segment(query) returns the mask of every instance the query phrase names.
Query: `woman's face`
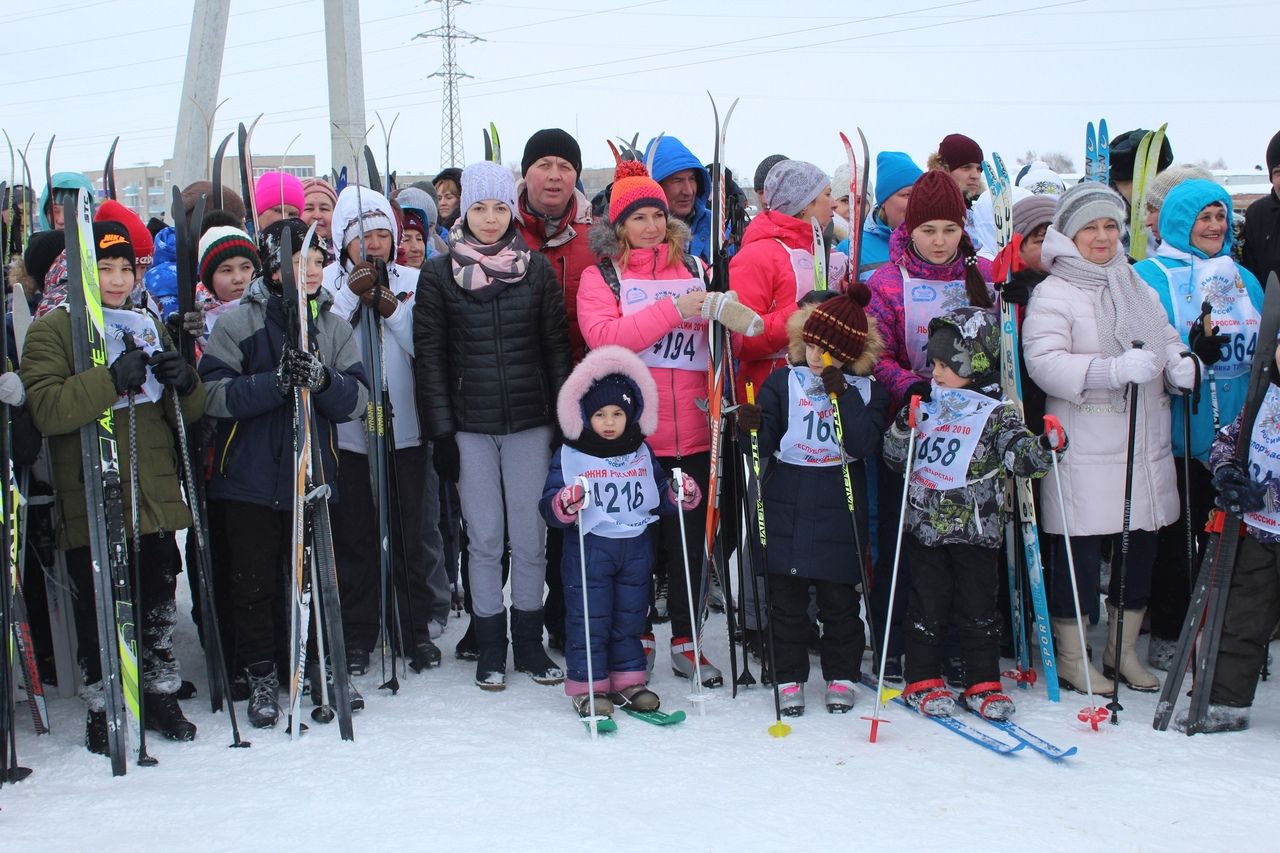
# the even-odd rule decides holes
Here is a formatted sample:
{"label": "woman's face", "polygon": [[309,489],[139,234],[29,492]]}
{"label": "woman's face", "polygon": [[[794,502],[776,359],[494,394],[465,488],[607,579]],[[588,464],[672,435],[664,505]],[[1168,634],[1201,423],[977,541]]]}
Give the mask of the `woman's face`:
{"label": "woman's face", "polygon": [[1191,244],[1211,258],[1218,255],[1222,250],[1231,222],[1223,206],[1219,203],[1212,203],[1201,210],[1192,226],[1191,237]]}
{"label": "woman's face", "polygon": [[654,207],[645,207],[635,211],[624,221],[623,236],[629,246],[636,249],[652,248],[661,244],[666,237],[667,225],[667,216],[661,209]]}
{"label": "woman's face", "polygon": [[328,195],[322,192],[314,192],[307,195],[302,219],[308,224],[317,223],[316,233],[320,236],[326,238],[330,238],[334,204]]}
{"label": "woman's face", "polygon": [[960,225],[950,220],[930,220],[916,227],[911,233],[911,239],[917,253],[929,263],[939,265],[947,263],[955,257],[963,231]]}
{"label": "woman's face", "polygon": [[1021,241],[1020,255],[1023,261],[1028,267],[1042,273],[1047,273],[1048,271],[1043,264],[1041,252],[1045,235],[1047,231],[1047,225],[1041,225],[1036,228]]}
{"label": "woman's face", "polygon": [[495,200],[486,200],[474,203],[466,212],[466,222],[471,233],[481,244],[488,245],[495,243],[507,232],[512,220],[512,212],[508,205],[503,202]]}
{"label": "woman's face", "polygon": [[439,218],[444,221],[456,213],[459,202],[459,188],[451,181],[442,181],[436,185],[437,193],[437,205]]}
{"label": "woman's face", "polygon": [[425,259],[425,244],[421,234],[414,230],[406,230],[402,239],[401,245],[404,250],[405,264],[416,269],[420,268]]}
{"label": "woman's face", "polygon": [[820,227],[824,229],[832,222],[834,207],[831,188],[828,186],[807,206],[795,217],[806,223],[812,219],[816,218]]}
{"label": "woman's face", "polygon": [[1078,231],[1073,241],[1080,255],[1089,262],[1101,265],[1107,263],[1115,256],[1120,244],[1120,227],[1117,221],[1108,217],[1096,219],[1088,223]]}

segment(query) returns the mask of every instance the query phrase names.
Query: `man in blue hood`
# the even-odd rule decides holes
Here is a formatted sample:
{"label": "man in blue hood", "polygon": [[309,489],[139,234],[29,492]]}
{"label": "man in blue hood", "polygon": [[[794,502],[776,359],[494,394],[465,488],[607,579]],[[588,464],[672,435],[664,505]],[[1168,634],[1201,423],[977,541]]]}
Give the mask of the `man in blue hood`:
{"label": "man in blue hood", "polygon": [[[653,157],[652,177],[663,187],[671,215],[687,224],[692,234],[689,252],[710,263],[711,214],[708,205],[710,181],[706,168],[679,139],[671,136],[663,136]],[[645,149],[645,160],[649,159],[655,140],[650,140]]]}

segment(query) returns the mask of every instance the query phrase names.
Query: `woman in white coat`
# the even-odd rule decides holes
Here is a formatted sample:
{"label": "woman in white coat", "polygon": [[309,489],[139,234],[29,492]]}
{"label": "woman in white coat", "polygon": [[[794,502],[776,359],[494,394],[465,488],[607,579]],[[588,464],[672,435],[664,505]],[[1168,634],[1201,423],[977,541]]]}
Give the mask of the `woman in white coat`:
{"label": "woman in white coat", "polygon": [[[1110,633],[1102,663],[1110,676],[1118,644],[1122,648],[1120,678],[1131,688],[1150,692],[1160,687],[1157,679],[1143,667],[1135,648],[1149,597],[1157,530],[1178,519],[1179,507],[1170,431],[1170,389],[1192,387],[1196,363],[1169,322],[1156,294],[1129,266],[1121,242],[1126,209],[1122,198],[1107,186],[1086,181],[1064,193],[1043,244],[1042,259],[1050,274],[1032,293],[1023,328],[1024,357],[1030,376],[1047,394],[1047,413],[1059,417],[1072,442],[1060,465],[1067,529],[1063,531],[1063,510],[1050,474],[1041,490],[1043,530],[1054,535],[1070,534],[1083,610],[1095,603],[1103,543],[1112,540],[1113,568],[1107,599]],[[1050,610],[1057,649],[1058,672],[1062,685],[1083,692],[1086,661],[1076,633],[1064,541],[1057,538],[1050,563]],[[1128,396],[1131,383],[1138,386],[1137,426],[1133,457],[1133,492],[1124,600],[1120,602],[1120,540],[1128,443]],[[1091,678],[1095,691],[1109,696],[1111,686],[1094,670]],[[1116,638],[1117,611],[1124,608],[1123,637]]]}

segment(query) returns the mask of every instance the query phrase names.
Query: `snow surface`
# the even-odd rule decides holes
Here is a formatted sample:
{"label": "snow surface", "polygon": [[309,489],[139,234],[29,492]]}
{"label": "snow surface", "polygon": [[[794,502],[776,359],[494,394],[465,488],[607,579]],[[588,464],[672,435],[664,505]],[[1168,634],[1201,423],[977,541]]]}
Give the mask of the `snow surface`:
{"label": "snow surface", "polygon": [[[1074,718],[1086,699],[1067,693],[1059,705],[1048,703],[1042,688],[1014,692],[1018,723],[1061,746],[1079,745],[1077,756],[1055,763],[1027,749],[1008,757],[990,753],[891,703],[877,745],[866,741],[872,692],[859,688],[855,710],[844,717],[825,714],[817,660],[808,686],[809,710],[783,739],[766,734],[773,717],[771,692],[756,685],[731,700],[728,688],[715,690],[702,719],[687,698],[689,686],[659,660],[653,683],[667,710],[684,708],[689,720],[663,729],[618,714],[619,731],[594,744],[559,688],[540,686],[513,671],[505,693],[488,694],[473,686],[474,664],[452,658],[466,621],[453,618],[440,644],[446,655],[442,668],[402,676],[399,696],[381,695],[377,655],[370,674],[357,680],[369,706],[355,717],[355,743],[341,743],[336,725],[314,724],[297,744],[280,729],[244,731],[253,748],[232,751],[226,714],[209,714],[201,654],[189,620],[181,621],[179,644],[185,674],[200,687],[200,695],[182,704],[200,731],[194,744],[147,739],[160,765],[111,778],[108,760],[83,749],[84,712],[78,699],[49,699],[54,734],[36,739],[19,707],[20,762],[36,771],[27,781],[0,789],[0,850],[258,850],[264,844],[309,851],[368,849],[691,851],[958,849],[1158,851],[1187,850],[1273,851],[1280,848],[1272,809],[1280,799],[1280,683],[1262,683],[1250,732],[1188,737],[1149,726],[1156,696],[1123,692],[1123,724],[1094,733]],[[708,656],[728,671],[724,619],[716,616],[708,625]],[[1099,651],[1106,641],[1099,626],[1090,641]]]}

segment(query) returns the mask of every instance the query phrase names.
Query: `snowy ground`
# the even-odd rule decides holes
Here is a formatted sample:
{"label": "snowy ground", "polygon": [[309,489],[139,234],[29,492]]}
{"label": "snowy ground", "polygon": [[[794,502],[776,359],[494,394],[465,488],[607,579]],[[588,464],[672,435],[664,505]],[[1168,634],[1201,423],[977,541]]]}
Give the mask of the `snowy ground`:
{"label": "snowy ground", "polygon": [[[1125,693],[1124,724],[1094,734],[1074,719],[1084,699],[1068,694],[1060,705],[1048,704],[1042,689],[1016,692],[1019,723],[1061,745],[1078,744],[1079,755],[1057,764],[1029,751],[999,757],[891,704],[878,745],[866,742],[870,691],[859,691],[857,712],[841,717],[824,713],[816,661],[809,687],[810,710],[782,740],[765,733],[773,717],[771,693],[757,686],[732,699],[719,689],[700,719],[687,699],[688,686],[659,664],[653,682],[667,709],[685,708],[691,716],[683,725],[662,729],[619,715],[619,732],[593,744],[561,693],[514,673],[506,693],[486,694],[471,685],[473,666],[451,657],[464,622],[454,619],[441,643],[447,655],[442,669],[403,678],[399,696],[378,695],[378,669],[358,682],[369,704],[355,719],[356,742],[341,743],[336,726],[316,725],[296,744],[280,730],[248,731],[252,749],[230,751],[227,717],[209,714],[195,630],[184,620],[180,648],[187,675],[200,685],[201,695],[183,705],[201,730],[192,745],[148,740],[161,765],[112,779],[107,760],[83,749],[83,711],[78,699],[52,699],[53,735],[37,739],[22,730],[18,754],[36,772],[27,781],[0,789],[0,850],[225,850],[283,844],[309,853],[331,849],[654,850],[873,850],[939,844],[958,849],[1065,850],[1276,850],[1273,807],[1280,799],[1280,683],[1263,683],[1250,733],[1189,738],[1150,729],[1154,697]],[[727,669],[723,618],[709,628],[710,656]]]}

